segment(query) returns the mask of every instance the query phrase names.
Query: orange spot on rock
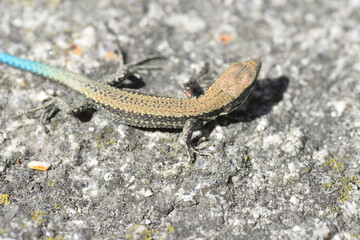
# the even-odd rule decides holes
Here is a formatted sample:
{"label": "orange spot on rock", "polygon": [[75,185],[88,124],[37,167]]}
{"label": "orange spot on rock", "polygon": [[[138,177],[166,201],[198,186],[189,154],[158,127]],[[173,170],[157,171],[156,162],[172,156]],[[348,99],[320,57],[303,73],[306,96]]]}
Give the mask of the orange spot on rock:
{"label": "orange spot on rock", "polygon": [[219,35],[217,39],[217,41],[223,43],[225,45],[229,44],[235,37],[235,35],[234,34],[231,34],[227,35]]}
{"label": "orange spot on rock", "polygon": [[118,59],[117,55],[113,52],[107,52],[105,56],[105,59],[111,61],[117,62],[118,60]]}
{"label": "orange spot on rock", "polygon": [[80,46],[76,45],[72,45],[69,49],[71,54],[76,54],[74,55],[82,56],[84,51]]}

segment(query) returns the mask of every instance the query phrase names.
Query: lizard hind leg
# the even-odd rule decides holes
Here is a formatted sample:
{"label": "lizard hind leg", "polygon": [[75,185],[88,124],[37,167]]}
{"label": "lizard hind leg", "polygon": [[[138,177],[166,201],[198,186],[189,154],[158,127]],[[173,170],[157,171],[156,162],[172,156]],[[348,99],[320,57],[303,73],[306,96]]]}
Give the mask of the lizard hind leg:
{"label": "lizard hind leg", "polygon": [[54,98],[49,102],[39,107],[33,108],[19,114],[12,118],[17,119],[25,115],[32,114],[33,114],[39,111],[43,110],[43,111],[40,117],[40,121],[41,125],[46,133],[50,132],[49,131],[49,129],[45,126],[52,120],[59,111],[63,109],[66,104],[63,100],[56,98]]}
{"label": "lizard hind leg", "polygon": [[[140,70],[161,70],[161,65],[148,65],[147,63],[153,60],[161,60],[166,58],[159,55],[152,55],[148,57],[142,58],[132,62],[125,63],[125,57],[121,49],[120,42],[116,40],[117,49],[116,54],[117,52],[117,57],[119,61],[119,65],[115,73],[110,75],[103,79],[107,79],[107,84],[115,87],[119,87],[123,82],[123,81],[132,77],[139,79],[141,78],[137,71]],[[117,39],[118,34],[116,32],[110,25],[109,22],[105,22],[105,26],[110,34],[114,36]]]}
{"label": "lizard hind leg", "polygon": [[50,102],[39,107],[34,108],[21,113],[13,117],[15,119],[19,118],[25,115],[32,114],[39,111],[43,110],[40,117],[40,121],[41,125],[46,133],[50,131],[46,126],[55,116],[59,111],[63,111],[70,115],[74,116],[78,118],[82,121],[88,121],[91,117],[93,112],[98,110],[98,106],[90,100],[86,99],[82,101],[79,105],[73,106],[65,101],[59,98],[53,98]]}
{"label": "lizard hind leg", "polygon": [[118,53],[119,65],[117,69],[114,74],[111,74],[103,78],[106,79],[106,84],[116,87],[119,87],[125,80],[134,78],[139,79],[142,77],[138,74],[138,71],[145,70],[161,70],[161,66],[159,65],[152,65],[146,64],[149,62],[155,60],[160,60],[165,58],[162,56],[157,55],[153,55],[133,61],[125,64],[124,61],[125,63],[124,57],[120,49],[116,52]]}

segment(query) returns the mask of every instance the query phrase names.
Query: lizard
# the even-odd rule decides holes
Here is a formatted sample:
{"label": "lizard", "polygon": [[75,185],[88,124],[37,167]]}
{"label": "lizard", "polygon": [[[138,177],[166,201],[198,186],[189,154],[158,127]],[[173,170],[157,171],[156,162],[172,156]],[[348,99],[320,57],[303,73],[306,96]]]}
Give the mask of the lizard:
{"label": "lizard", "polygon": [[65,69],[34,61],[29,60],[11,55],[0,51],[0,62],[4,63],[10,66],[30,72],[60,83],[74,90],[83,95],[94,103],[108,112],[119,122],[126,125],[143,128],[149,128],[182,129],[184,142],[185,142],[189,161],[193,160],[196,154],[203,155],[208,155],[196,148],[191,142],[194,129],[201,129],[205,124],[219,116],[227,114],[235,110],[246,101],[248,97],[254,88],[261,66],[261,61],[255,58],[244,62],[237,62],[230,65],[215,81],[204,94],[198,97],[186,98],[181,98],[169,97],[146,93],[130,89],[120,89]]}

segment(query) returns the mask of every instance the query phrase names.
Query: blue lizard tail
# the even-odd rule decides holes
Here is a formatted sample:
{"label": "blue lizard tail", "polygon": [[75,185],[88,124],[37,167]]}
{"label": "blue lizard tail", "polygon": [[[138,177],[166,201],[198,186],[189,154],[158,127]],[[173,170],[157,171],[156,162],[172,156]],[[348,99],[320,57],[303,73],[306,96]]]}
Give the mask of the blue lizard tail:
{"label": "blue lizard tail", "polygon": [[81,93],[86,94],[87,89],[84,88],[84,86],[90,83],[95,85],[100,84],[84,76],[68,71],[64,69],[52,66],[42,63],[21,58],[2,52],[0,52],[0,62],[4,63],[10,66],[14,67],[34,73],[46,78],[57,81],[68,86]]}
{"label": "blue lizard tail", "polygon": [[0,52],[0,62],[7,64],[10,66],[25,70],[39,75],[47,78],[51,78],[54,79],[54,70],[56,73],[56,68],[49,65],[48,65],[34,61],[27,60],[22,58],[16,57],[12,55],[2,52]]}

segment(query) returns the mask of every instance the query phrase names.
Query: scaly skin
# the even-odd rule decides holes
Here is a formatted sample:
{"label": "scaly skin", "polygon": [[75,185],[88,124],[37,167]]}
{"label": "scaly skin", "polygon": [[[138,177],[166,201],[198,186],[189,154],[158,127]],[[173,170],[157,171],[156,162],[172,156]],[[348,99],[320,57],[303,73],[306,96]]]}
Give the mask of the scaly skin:
{"label": "scaly skin", "polygon": [[117,121],[126,125],[147,128],[183,128],[184,135],[188,148],[189,157],[195,152],[199,153],[190,143],[193,129],[198,128],[209,121],[221,115],[227,114],[240,106],[247,98],[251,92],[255,84],[258,73],[261,67],[261,63],[259,59],[254,59],[244,62],[235,63],[229,66],[225,72],[218,77],[205,94],[197,98],[185,99],[161,96],[143,93],[134,90],[120,89],[90,79],[82,75],[71,72],[64,69],[33,61],[31,61],[0,52],[0,61],[13,67],[19,68],[39,75],[61,83],[82,94],[97,104],[111,113],[116,117]]}

